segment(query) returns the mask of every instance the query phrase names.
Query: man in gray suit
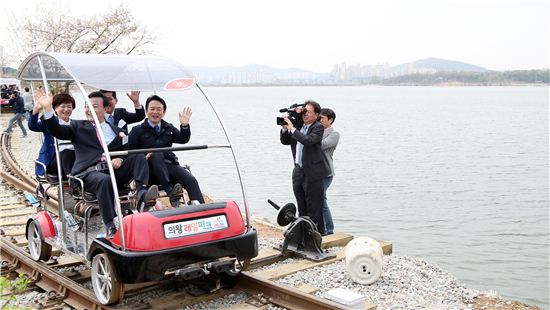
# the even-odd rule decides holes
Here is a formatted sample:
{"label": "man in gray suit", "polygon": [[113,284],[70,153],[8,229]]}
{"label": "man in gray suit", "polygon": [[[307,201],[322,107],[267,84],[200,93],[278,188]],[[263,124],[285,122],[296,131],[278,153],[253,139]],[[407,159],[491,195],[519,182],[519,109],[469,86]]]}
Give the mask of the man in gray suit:
{"label": "man in gray suit", "polygon": [[280,135],[280,139],[282,144],[291,146],[294,162],[294,168],[292,176],[293,189],[295,197],[297,201],[299,214],[301,216],[309,216],[315,223],[319,232],[322,236],[326,234],[322,211],[323,201],[323,179],[329,175],[330,171],[321,148],[321,142],[323,137],[324,127],[319,121],[321,107],[317,102],[310,100],[305,102],[305,109],[302,115],[303,125],[299,128],[295,128],[291,121],[285,117],[286,124],[282,125],[283,129]]}

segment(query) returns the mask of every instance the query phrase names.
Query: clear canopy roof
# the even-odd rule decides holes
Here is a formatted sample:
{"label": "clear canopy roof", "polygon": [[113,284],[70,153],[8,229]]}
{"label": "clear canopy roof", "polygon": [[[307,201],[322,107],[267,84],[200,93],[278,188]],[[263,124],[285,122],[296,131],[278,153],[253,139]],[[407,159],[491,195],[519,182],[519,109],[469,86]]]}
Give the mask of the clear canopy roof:
{"label": "clear canopy roof", "polygon": [[76,80],[86,85],[99,89],[104,89],[116,91],[144,91],[179,90],[194,86],[195,78],[192,73],[179,63],[169,58],[159,56],[145,55],[86,54],[62,53],[33,53],[24,60],[18,71],[18,79],[30,81],[42,81],[39,58],[43,65],[47,81],[71,81]]}

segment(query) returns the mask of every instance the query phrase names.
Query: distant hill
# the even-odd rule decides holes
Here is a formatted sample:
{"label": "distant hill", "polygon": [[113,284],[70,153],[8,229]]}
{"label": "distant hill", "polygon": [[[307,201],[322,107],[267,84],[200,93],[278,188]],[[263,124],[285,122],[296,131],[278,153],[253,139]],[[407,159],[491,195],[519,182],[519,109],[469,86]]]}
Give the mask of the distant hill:
{"label": "distant hill", "polygon": [[241,66],[226,66],[216,67],[200,66],[188,67],[194,72],[208,73],[214,75],[225,74],[237,71],[248,72],[267,72],[284,73],[307,72],[313,73],[313,72],[296,68],[284,68],[286,69],[274,68],[266,65],[252,64]]}
{"label": "distant hill", "polygon": [[372,84],[395,85],[436,85],[457,83],[483,85],[491,84],[503,85],[513,83],[547,83],[547,71],[531,71],[507,73],[489,70],[479,66],[459,61],[436,58],[427,58],[392,66],[387,64],[367,65],[349,65],[345,63],[334,65],[331,72],[321,73],[295,68],[276,68],[264,65],[252,64],[241,66],[227,66],[215,67],[197,66],[188,68],[197,75],[197,79],[204,85],[333,85],[351,85]]}
{"label": "distant hill", "polygon": [[438,58],[427,58],[412,62],[401,64],[394,67],[394,69],[401,70],[407,68],[413,68],[416,70],[423,71],[442,72],[440,71],[451,72],[485,72],[490,71],[482,67],[458,61],[442,59]]}
{"label": "distant hill", "polygon": [[211,84],[257,84],[272,83],[276,81],[293,80],[313,80],[318,78],[319,74],[314,72],[295,68],[274,68],[266,65],[250,64],[242,66],[225,66],[217,67],[195,66],[189,68],[198,78],[202,83]]}

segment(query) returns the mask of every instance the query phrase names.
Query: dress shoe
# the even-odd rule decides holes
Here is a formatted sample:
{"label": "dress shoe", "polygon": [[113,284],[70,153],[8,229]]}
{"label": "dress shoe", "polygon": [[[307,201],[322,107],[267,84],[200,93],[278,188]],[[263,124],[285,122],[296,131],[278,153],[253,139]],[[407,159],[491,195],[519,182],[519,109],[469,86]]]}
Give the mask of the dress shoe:
{"label": "dress shoe", "polygon": [[158,197],[158,187],[157,185],[153,185],[151,186],[150,186],[146,193],[140,198],[140,203],[138,204],[139,212],[146,212],[156,205],[156,201]]}
{"label": "dress shoe", "polygon": [[183,197],[183,191],[182,186],[178,183],[176,183],[173,187],[169,194],[169,198],[171,206],[174,208],[178,208],[180,205],[181,198]]}
{"label": "dress shoe", "polygon": [[117,229],[114,223],[112,221],[107,224],[106,225],[106,238],[113,238],[117,231]]}

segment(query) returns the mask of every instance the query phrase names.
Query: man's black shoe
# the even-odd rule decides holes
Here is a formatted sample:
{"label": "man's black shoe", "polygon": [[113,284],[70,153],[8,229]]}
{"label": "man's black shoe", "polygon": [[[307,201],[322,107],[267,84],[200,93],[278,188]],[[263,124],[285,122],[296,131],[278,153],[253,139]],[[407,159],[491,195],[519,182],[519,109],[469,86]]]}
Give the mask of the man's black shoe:
{"label": "man's black shoe", "polygon": [[183,197],[183,191],[182,186],[178,183],[176,183],[173,187],[170,193],[169,192],[169,197],[170,203],[173,208],[178,208],[180,205],[181,198]]}
{"label": "man's black shoe", "polygon": [[128,204],[124,204],[123,206],[122,204],[122,211],[121,209],[123,217],[134,214],[134,210],[132,210],[130,206]]}
{"label": "man's black shoe", "polygon": [[140,203],[138,204],[139,212],[146,212],[156,205],[156,201],[158,197],[158,186],[156,185],[152,185],[152,187],[151,185],[145,194],[144,194],[140,200]]}
{"label": "man's black shoe", "polygon": [[113,222],[109,222],[111,223],[106,224],[106,237],[109,238],[113,238],[117,231],[117,229],[114,223]]}

